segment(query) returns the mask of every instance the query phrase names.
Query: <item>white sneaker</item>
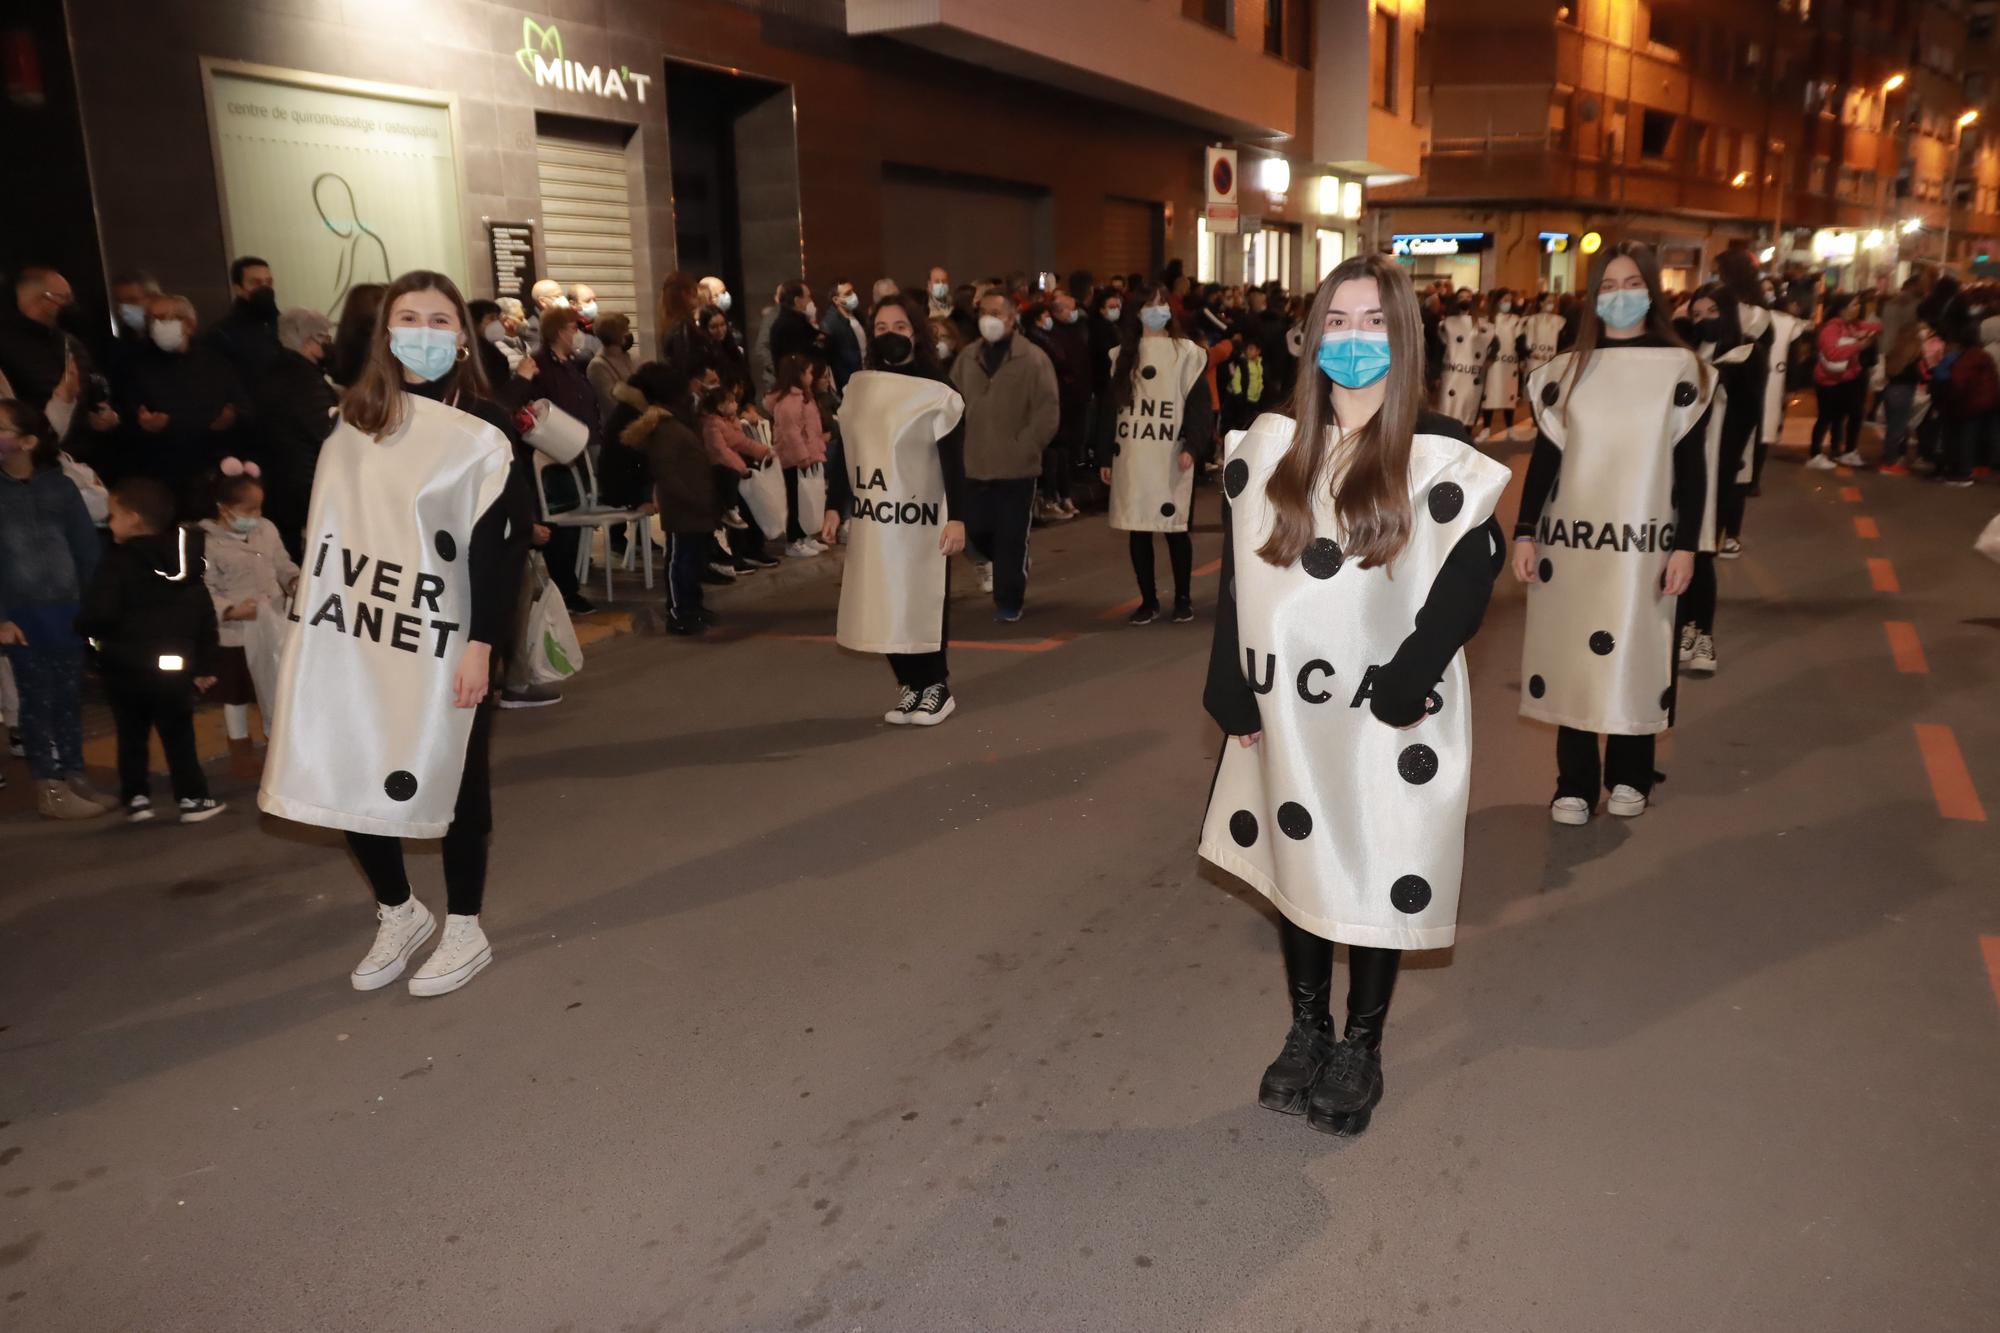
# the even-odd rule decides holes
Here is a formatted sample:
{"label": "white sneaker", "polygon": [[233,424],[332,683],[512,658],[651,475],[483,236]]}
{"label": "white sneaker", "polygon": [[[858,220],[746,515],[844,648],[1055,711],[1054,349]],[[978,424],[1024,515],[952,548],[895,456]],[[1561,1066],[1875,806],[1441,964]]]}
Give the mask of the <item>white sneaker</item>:
{"label": "white sneaker", "polygon": [[371,991],[389,985],[401,975],[411,955],[435,930],[435,917],[413,896],[397,907],[378,906],[377,915],[380,923],[374,944],[350,975],[352,986],[359,991]]}
{"label": "white sneaker", "polygon": [[1824,471],[1835,470],[1836,464],[1829,455],[1820,454],[1809,457],[1804,466],[1807,470]]}
{"label": "white sneaker", "polygon": [[804,541],[805,545],[809,547],[814,555],[824,554],[830,547],[815,537],[807,537]]}
{"label": "white sneaker", "polygon": [[492,950],[476,916],[448,915],[442,941],[408,983],[409,994],[421,997],[438,996],[458,990],[492,962]]}
{"label": "white sneaker", "polygon": [[1741,558],[1743,551],[1743,545],[1739,539],[1731,537],[1723,539],[1717,552],[1718,558],[1732,560]]}
{"label": "white sneaker", "polygon": [[980,562],[977,567],[979,576],[981,591],[990,594],[994,589],[994,583],[993,568],[990,562]]}
{"label": "white sneaker", "polygon": [[185,824],[194,824],[203,822],[227,810],[227,803],[208,798],[186,798],[178,801],[178,822]]}
{"label": "white sneaker", "polygon": [[1852,468],[1865,467],[1865,462],[1856,450],[1851,449],[1834,460],[1840,465]]}
{"label": "white sneaker", "polygon": [[1686,661],[1686,669],[1690,674],[1713,675],[1717,669],[1717,661],[1712,636],[1704,634],[1696,637],[1691,655]]}
{"label": "white sneaker", "polygon": [[905,685],[901,687],[897,705],[883,715],[883,721],[893,725],[907,725],[912,721],[911,716],[918,704],[921,696],[917,691]]}
{"label": "white sneaker", "polygon": [[1689,662],[1693,656],[1698,632],[1695,625],[1691,622],[1683,626],[1679,642],[1678,656],[1680,663],[1685,664]]}
{"label": "white sneaker", "polygon": [[1590,808],[1587,802],[1580,798],[1572,797],[1560,797],[1553,801],[1550,807],[1550,815],[1553,822],[1564,825],[1579,826],[1587,824],[1590,817]]}
{"label": "white sneaker", "polygon": [[1648,804],[1648,796],[1634,788],[1621,784],[1613,788],[1607,801],[1607,811],[1612,815],[1624,818],[1634,818],[1644,813]]}
{"label": "white sneaker", "polygon": [[789,543],[785,549],[785,555],[789,558],[797,559],[810,558],[820,553],[806,542],[801,540]]}

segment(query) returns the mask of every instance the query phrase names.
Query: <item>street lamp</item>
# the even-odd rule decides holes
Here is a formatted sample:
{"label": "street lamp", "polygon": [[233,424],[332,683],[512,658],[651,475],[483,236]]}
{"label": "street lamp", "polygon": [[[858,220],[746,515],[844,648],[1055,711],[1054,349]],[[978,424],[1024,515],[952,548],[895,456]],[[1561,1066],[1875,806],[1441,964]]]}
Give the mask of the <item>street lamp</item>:
{"label": "street lamp", "polygon": [[1886,80],[1882,86],[1882,93],[1886,95],[1891,94],[1903,87],[1906,82],[1906,76],[1902,73],[1897,73]]}
{"label": "street lamp", "polygon": [[1959,172],[1963,132],[1980,118],[1978,109],[1968,109],[1957,118],[1948,184],[1945,201],[1945,218],[1942,243],[1941,262],[1949,265],[1949,244],[1956,198],[1956,185]]}

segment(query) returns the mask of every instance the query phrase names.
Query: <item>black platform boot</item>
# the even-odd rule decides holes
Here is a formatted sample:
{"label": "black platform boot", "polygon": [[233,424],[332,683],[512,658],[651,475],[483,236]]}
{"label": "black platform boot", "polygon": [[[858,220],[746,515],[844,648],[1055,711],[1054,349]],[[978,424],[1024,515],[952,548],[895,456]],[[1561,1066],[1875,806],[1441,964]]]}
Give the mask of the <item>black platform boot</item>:
{"label": "black platform boot", "polygon": [[1293,1019],[1280,1054],[1265,1071],[1259,1087],[1259,1105],[1291,1116],[1304,1114],[1315,1083],[1335,1054],[1337,1044],[1331,1036],[1330,995],[1332,980],[1333,944],[1281,919],[1281,943],[1285,961]]}
{"label": "black platform boot", "polygon": [[1355,1136],[1365,1131],[1384,1092],[1380,1047],[1386,1014],[1401,956],[1399,950],[1350,945],[1350,983],[1346,1032],[1311,1092],[1307,1112],[1308,1124],[1317,1131],[1343,1136]]}

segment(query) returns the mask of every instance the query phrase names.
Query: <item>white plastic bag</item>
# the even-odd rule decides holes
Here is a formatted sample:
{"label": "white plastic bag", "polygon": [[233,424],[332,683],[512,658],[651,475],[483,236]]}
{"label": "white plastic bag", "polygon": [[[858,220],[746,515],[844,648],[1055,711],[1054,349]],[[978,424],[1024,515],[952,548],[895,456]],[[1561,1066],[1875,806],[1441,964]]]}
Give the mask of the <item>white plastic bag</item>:
{"label": "white plastic bag", "polygon": [[530,679],[533,684],[556,684],[576,674],[583,666],[583,653],[561,594],[550,579],[540,553],[531,555],[531,567],[537,590],[526,619],[522,646]]}
{"label": "white plastic bag", "polygon": [[1994,519],[1989,522],[1976,540],[1974,546],[1976,552],[2000,564],[2000,515],[1996,515]]}
{"label": "white plastic bag", "polygon": [[[746,503],[752,519],[766,537],[782,537],[785,531],[786,495],[782,469],[774,453],[759,462],[749,462],[750,474],[738,480],[738,491]],[[760,421],[748,428],[750,435],[768,448],[772,439],[768,422]]]}
{"label": "white plastic bag", "polygon": [[825,463],[816,463],[800,469],[797,484],[797,521],[800,528],[808,534],[817,534],[825,518],[827,484]]}
{"label": "white plastic bag", "polygon": [[243,623],[243,647],[266,734],[272,732],[280,661],[286,635],[291,624],[286,603],[281,600],[266,600],[259,603],[257,615]]}

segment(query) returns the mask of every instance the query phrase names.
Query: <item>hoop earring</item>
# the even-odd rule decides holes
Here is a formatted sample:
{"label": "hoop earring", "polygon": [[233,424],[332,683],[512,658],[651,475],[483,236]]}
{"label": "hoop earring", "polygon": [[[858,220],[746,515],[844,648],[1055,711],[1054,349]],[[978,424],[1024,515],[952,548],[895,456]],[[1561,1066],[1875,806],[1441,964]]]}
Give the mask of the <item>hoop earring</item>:
{"label": "hoop earring", "polygon": [[468,359],[470,353],[468,346],[461,344],[458,349],[457,357],[455,358],[457,362],[463,362]]}

